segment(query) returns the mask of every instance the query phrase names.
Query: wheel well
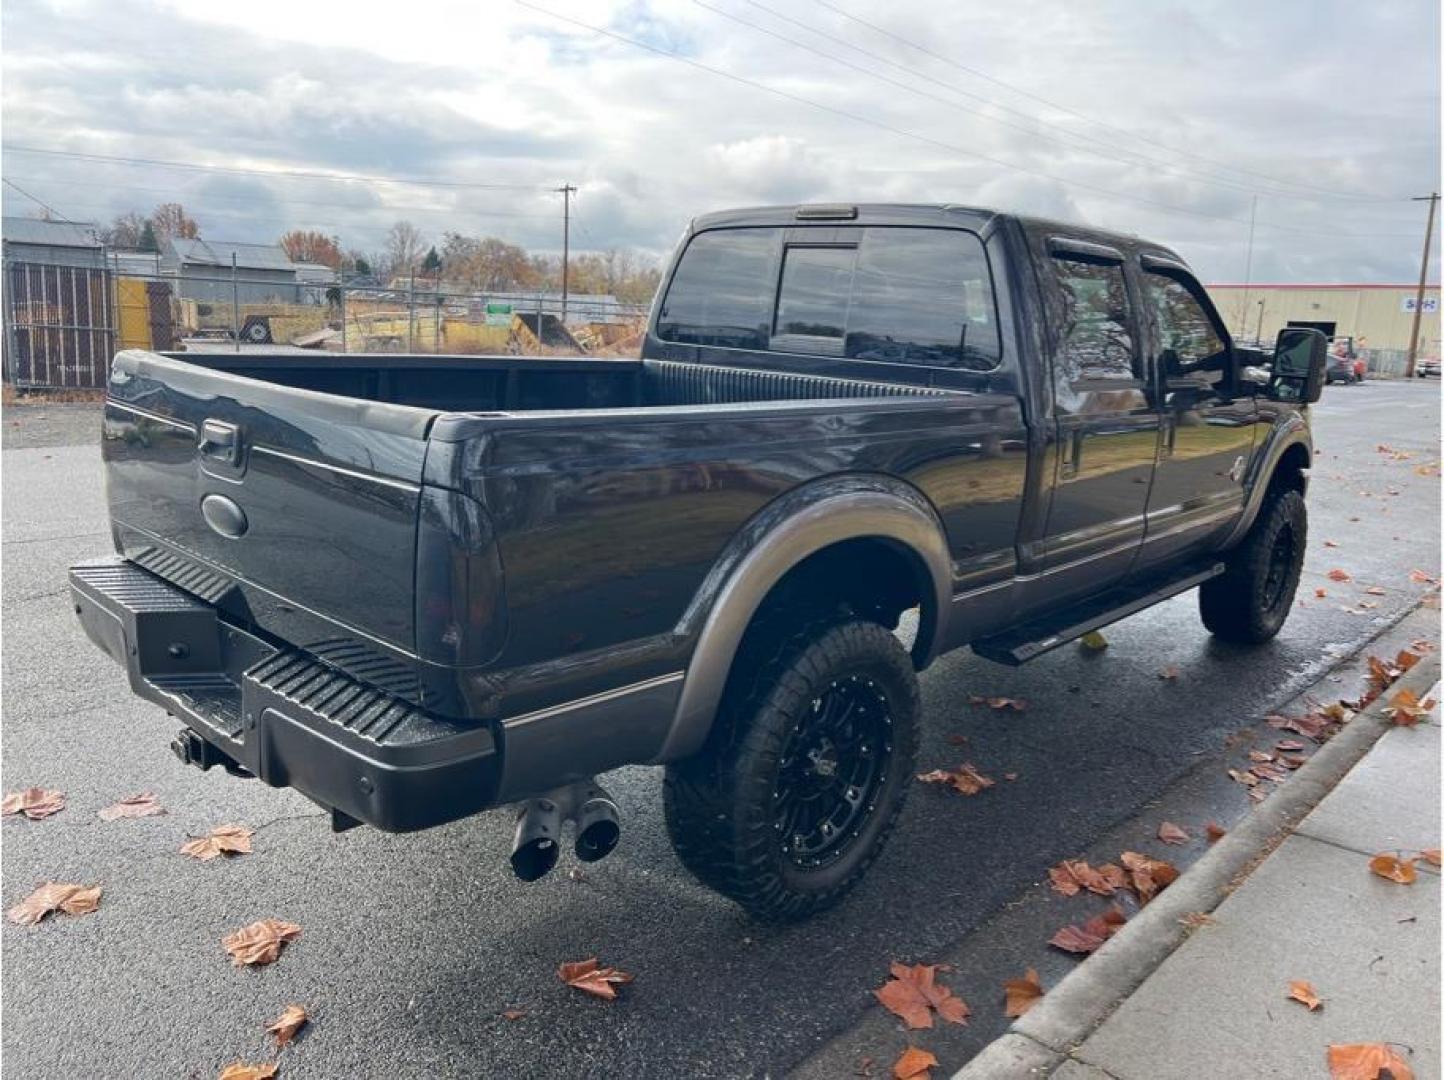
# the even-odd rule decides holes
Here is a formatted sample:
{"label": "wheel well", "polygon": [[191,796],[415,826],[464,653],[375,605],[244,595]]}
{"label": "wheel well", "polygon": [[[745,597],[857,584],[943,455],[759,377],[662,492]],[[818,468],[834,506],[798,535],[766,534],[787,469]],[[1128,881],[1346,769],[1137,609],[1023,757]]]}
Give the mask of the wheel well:
{"label": "wheel well", "polygon": [[1307,473],[1312,463],[1308,449],[1302,443],[1294,443],[1286,449],[1275,466],[1269,481],[1269,492],[1278,492],[1292,490],[1302,495],[1306,494],[1307,482]]}
{"label": "wheel well", "polygon": [[737,655],[744,655],[749,638],[765,633],[767,627],[843,612],[879,624],[890,630],[897,629],[903,612],[919,608],[918,629],[911,647],[914,659],[927,655],[936,613],[931,580],[924,563],[916,554],[894,541],[876,536],[841,541],[819,550],[792,567],[767,593],[750,621]]}

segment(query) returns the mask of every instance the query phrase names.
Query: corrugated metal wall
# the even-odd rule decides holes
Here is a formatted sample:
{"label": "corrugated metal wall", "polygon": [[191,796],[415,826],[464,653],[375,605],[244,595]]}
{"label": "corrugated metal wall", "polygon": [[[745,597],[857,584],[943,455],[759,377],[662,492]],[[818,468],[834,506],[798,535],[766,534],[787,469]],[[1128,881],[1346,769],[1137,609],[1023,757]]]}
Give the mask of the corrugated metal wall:
{"label": "corrugated metal wall", "polygon": [[5,298],[4,370],[6,379],[18,386],[104,388],[109,361],[116,347],[109,275],[105,271],[88,267],[7,261],[4,268]]}

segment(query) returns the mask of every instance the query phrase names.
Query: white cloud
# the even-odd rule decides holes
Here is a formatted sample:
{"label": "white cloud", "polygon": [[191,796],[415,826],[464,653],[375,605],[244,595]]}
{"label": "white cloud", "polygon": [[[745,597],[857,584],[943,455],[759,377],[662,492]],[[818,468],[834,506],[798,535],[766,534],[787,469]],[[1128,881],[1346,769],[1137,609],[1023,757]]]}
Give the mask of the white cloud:
{"label": "white cloud", "polygon": [[[690,216],[731,204],[843,199],[972,203],[1078,220],[1153,237],[1174,247],[1215,281],[1242,275],[1251,195],[1259,194],[1254,279],[1408,280],[1415,276],[1424,208],[1405,199],[1439,186],[1438,8],[1393,0],[1358,7],[1338,0],[1268,4],[1040,0],[1026,5],[948,5],[902,0],[869,12],[860,0],[835,1],[878,27],[874,31],[813,0],[533,0],[515,4],[420,0],[407,5],[334,5],[258,0],[239,5],[186,0],[10,0],[4,10],[5,143],[217,165],[528,185],[530,191],[243,176],[6,153],[4,173],[72,216],[102,219],[172,197],[184,201],[216,238],[267,239],[291,224],[337,232],[348,245],[373,248],[395,218],[408,217],[435,239],[445,230],[495,234],[544,250],[558,247],[558,183],[577,182],[578,246],[666,250]],[[1313,188],[1393,196],[1389,203],[1304,198]],[[679,61],[564,21],[570,17],[682,57]]]}

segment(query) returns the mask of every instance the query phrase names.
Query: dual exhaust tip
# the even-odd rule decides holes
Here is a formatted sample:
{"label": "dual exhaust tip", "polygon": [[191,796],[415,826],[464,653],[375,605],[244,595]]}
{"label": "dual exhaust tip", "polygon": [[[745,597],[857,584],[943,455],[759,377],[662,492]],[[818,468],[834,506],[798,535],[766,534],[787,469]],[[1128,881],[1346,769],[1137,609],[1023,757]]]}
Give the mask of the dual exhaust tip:
{"label": "dual exhaust tip", "polygon": [[514,873],[522,881],[531,882],[540,879],[554,868],[560,855],[563,826],[568,820],[575,823],[574,853],[581,862],[595,862],[610,854],[620,839],[619,809],[608,793],[592,780],[572,784],[541,797],[528,800],[521,805],[510,861]]}

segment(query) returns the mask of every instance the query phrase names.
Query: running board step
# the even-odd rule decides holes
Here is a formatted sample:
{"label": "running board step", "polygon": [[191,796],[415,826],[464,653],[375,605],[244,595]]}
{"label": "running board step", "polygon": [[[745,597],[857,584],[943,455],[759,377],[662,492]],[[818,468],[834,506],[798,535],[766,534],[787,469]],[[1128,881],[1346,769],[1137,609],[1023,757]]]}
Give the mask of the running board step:
{"label": "running board step", "polygon": [[1088,600],[1041,618],[1016,626],[1001,634],[977,641],[971,647],[976,654],[1005,665],[1018,666],[1040,655],[1194,587],[1224,572],[1224,563],[1215,562],[1200,566],[1196,564],[1179,576],[1167,579],[1151,578],[1118,586]]}

